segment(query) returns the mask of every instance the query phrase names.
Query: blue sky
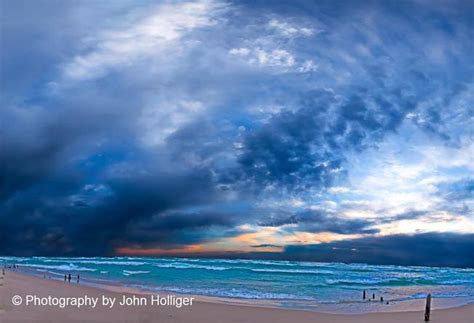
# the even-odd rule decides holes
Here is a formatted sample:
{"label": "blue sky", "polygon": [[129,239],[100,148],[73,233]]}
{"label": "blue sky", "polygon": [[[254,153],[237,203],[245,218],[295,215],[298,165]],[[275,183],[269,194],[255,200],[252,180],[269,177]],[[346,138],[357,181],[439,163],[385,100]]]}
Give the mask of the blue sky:
{"label": "blue sky", "polygon": [[[291,258],[296,250],[333,249],[335,244],[349,244],[353,253],[368,242],[433,237],[437,243],[455,246],[474,234],[473,202],[474,180],[473,169],[474,7],[471,1],[179,1],[131,1],[63,2],[43,1],[1,1],[1,63],[0,158],[2,166],[0,187],[1,253],[62,255],[135,254],[257,254]],[[355,259],[334,251],[334,260]],[[375,252],[361,256],[357,261],[372,261]],[[401,259],[410,252],[403,243],[400,247]],[[317,252],[304,252],[305,257],[317,259]]]}

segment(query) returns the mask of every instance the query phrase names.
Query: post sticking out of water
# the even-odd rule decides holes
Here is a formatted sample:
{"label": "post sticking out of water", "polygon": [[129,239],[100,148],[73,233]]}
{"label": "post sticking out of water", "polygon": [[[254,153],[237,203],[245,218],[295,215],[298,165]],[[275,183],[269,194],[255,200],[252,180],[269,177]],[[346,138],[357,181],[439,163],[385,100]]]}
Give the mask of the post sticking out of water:
{"label": "post sticking out of water", "polygon": [[366,292],[367,291],[363,290],[363,300],[367,299],[366,298]]}
{"label": "post sticking out of water", "polygon": [[430,321],[430,317],[431,301],[431,294],[428,294],[426,300],[426,304],[424,318],[425,321]]}

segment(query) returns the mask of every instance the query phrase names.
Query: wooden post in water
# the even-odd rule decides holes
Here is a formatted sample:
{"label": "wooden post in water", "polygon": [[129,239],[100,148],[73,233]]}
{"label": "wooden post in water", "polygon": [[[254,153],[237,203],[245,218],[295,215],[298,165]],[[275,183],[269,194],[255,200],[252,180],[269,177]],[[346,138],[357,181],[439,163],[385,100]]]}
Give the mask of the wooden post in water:
{"label": "wooden post in water", "polygon": [[430,317],[431,301],[431,294],[428,294],[426,300],[426,304],[424,318],[425,321],[430,321]]}

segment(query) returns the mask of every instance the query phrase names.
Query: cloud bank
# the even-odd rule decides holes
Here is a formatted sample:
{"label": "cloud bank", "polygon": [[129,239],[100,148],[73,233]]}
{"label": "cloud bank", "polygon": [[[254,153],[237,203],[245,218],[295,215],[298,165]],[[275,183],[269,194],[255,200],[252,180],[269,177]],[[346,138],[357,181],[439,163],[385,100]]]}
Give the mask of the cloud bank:
{"label": "cloud bank", "polygon": [[[451,253],[449,265],[466,266],[466,238],[474,232],[473,195],[473,76],[473,7],[469,2],[423,1],[369,3],[356,1],[326,2],[299,1],[295,2],[169,1],[159,4],[152,2],[55,3],[47,0],[34,2],[2,2],[0,80],[2,87],[0,118],[0,253],[16,255],[114,255],[120,250],[187,250],[192,246],[207,254],[255,253],[266,248],[282,249],[276,257],[322,260],[417,264],[406,244],[418,240],[428,248],[439,239],[463,246]],[[419,257],[419,264],[445,264],[434,251],[431,258]],[[341,252],[347,248],[367,251]]]}

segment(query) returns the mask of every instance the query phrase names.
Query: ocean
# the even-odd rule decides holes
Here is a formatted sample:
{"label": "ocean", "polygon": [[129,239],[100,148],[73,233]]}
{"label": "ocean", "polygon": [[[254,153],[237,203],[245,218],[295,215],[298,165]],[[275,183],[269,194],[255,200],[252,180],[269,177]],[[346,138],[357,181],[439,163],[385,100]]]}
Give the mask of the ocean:
{"label": "ocean", "polygon": [[94,285],[116,285],[147,291],[181,293],[243,300],[272,301],[282,306],[297,307],[302,304],[331,304],[361,302],[364,289],[370,299],[374,293],[377,302],[384,296],[384,301],[399,302],[425,298],[427,293],[432,293],[433,298],[441,298],[458,299],[460,303],[474,302],[474,269],[403,266],[384,266],[361,264],[323,263],[307,262],[229,259],[159,258],[137,257],[48,258],[44,257],[0,257],[0,264],[19,264],[19,270],[34,275],[62,280],[65,274],[71,273],[75,283],[75,275],[80,274],[82,283]]}

